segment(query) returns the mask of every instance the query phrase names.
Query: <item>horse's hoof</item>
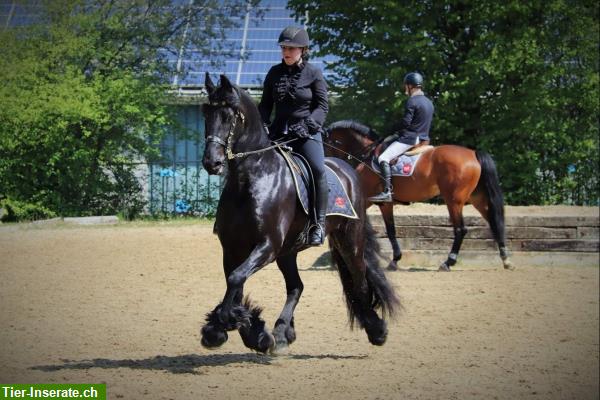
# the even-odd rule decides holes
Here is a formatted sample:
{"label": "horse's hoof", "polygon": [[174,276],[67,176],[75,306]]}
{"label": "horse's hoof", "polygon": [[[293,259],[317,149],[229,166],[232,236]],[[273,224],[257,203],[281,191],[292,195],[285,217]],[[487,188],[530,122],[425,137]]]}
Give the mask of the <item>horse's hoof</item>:
{"label": "horse's hoof", "polygon": [[272,355],[283,355],[289,353],[289,347],[287,342],[283,341],[276,341],[273,346],[269,349],[269,354]]}
{"label": "horse's hoof", "polygon": [[204,347],[208,349],[213,349],[219,347],[225,343],[228,339],[228,335],[226,331],[208,328],[206,325],[201,331],[202,335],[201,344]]}
{"label": "horse's hoof", "polygon": [[257,352],[264,353],[266,354],[268,352],[275,346],[275,341],[274,336],[270,333],[265,331],[258,335],[258,341],[256,349]]}
{"label": "horse's hoof", "polygon": [[504,263],[504,269],[507,270],[515,270],[515,266],[513,265],[511,261],[507,260],[505,260]]}
{"label": "horse's hoof", "polygon": [[450,268],[445,262],[443,263],[442,263],[438,269],[439,272],[450,272]]}

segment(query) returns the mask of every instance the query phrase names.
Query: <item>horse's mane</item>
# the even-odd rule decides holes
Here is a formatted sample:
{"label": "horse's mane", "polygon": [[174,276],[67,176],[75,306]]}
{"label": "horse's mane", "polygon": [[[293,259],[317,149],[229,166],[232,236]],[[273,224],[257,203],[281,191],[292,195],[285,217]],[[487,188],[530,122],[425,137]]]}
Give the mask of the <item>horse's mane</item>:
{"label": "horse's mane", "polygon": [[371,128],[363,124],[353,120],[340,120],[342,121],[337,121],[329,125],[327,129],[329,131],[336,129],[351,129],[357,132],[362,136],[367,138],[375,142],[379,142],[383,139]]}
{"label": "horse's mane", "polygon": [[240,102],[243,107],[246,111],[247,117],[252,118],[258,118],[260,121],[260,114],[256,103],[254,100],[246,90],[236,85],[234,85],[239,95]]}

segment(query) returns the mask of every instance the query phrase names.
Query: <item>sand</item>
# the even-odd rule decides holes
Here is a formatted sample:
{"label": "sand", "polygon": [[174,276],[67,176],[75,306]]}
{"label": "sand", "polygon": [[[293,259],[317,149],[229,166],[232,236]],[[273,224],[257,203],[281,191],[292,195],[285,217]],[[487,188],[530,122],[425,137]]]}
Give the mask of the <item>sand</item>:
{"label": "sand", "polygon": [[[109,399],[499,399],[599,399],[599,272],[597,266],[539,267],[521,265],[514,271],[482,266],[458,268],[447,274],[419,268],[397,272],[386,272],[401,297],[404,308],[396,320],[390,321],[388,342],[380,348],[370,345],[363,331],[349,328],[337,271],[312,266],[327,248],[313,248],[300,255],[300,268],[305,290],[295,315],[297,340],[285,355],[273,356],[257,354],[245,348],[236,332],[230,332],[230,340],[217,350],[201,348],[199,331],[204,317],[222,298],[225,286],[221,264],[221,249],[209,223],[130,224],[105,227],[88,227],[20,225],[0,226],[0,383],[106,383]],[[273,264],[252,276],[245,288],[253,300],[265,308],[264,317],[271,327],[284,304],[285,290],[282,276]]]}

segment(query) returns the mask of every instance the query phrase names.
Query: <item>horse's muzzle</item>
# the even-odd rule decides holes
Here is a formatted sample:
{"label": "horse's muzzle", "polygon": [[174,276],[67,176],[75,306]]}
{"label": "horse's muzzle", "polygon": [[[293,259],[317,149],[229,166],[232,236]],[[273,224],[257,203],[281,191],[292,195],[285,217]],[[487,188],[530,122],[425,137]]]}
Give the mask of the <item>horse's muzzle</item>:
{"label": "horse's muzzle", "polygon": [[213,161],[209,162],[205,161],[204,160],[203,165],[206,171],[211,175],[219,175],[223,174],[224,170],[224,165],[223,161],[219,160],[215,160],[217,161]]}
{"label": "horse's muzzle", "polygon": [[225,156],[223,151],[220,151],[221,149],[211,143],[206,146],[204,156],[202,162],[205,170],[211,175],[219,175],[223,174],[225,165]]}

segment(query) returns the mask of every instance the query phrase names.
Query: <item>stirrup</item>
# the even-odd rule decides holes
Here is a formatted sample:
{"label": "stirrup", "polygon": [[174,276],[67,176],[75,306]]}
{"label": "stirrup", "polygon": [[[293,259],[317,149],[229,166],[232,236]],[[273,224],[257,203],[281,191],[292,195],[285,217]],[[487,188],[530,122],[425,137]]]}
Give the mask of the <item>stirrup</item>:
{"label": "stirrup", "polygon": [[368,200],[371,202],[375,203],[388,202],[392,202],[392,196],[391,191],[384,191],[377,195],[369,198]]}
{"label": "stirrup", "polygon": [[324,229],[322,225],[317,223],[309,227],[307,238],[307,244],[310,246],[319,246],[323,244],[325,237],[325,233]]}

